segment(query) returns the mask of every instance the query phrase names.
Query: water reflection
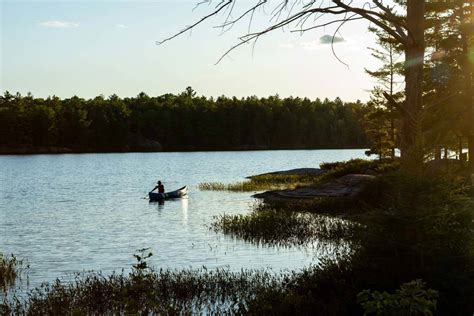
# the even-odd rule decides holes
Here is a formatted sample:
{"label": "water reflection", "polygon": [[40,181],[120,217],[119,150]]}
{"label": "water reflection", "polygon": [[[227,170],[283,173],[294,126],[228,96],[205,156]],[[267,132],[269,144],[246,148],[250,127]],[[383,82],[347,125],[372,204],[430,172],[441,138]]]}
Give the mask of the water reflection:
{"label": "water reflection", "polygon": [[188,222],[188,199],[189,198],[185,197],[181,199],[182,215],[182,219],[183,225],[187,226]]}

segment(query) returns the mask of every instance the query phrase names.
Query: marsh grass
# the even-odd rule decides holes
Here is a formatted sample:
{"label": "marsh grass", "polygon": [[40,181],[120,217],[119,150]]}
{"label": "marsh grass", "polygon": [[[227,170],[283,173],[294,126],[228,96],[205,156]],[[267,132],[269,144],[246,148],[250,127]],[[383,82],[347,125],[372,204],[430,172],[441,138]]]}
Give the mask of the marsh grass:
{"label": "marsh grass", "polygon": [[266,174],[267,175],[250,176],[249,180],[227,184],[219,182],[212,182],[200,183],[198,186],[200,190],[215,191],[251,192],[282,189],[290,189],[309,185],[313,184],[318,176],[312,175],[282,175],[274,174],[276,175]]}
{"label": "marsh grass", "polygon": [[258,205],[251,213],[244,215],[240,214],[236,215],[222,215],[215,217],[211,227],[215,232],[219,232],[249,241],[264,244],[278,246],[297,246],[306,245],[318,241],[334,243],[338,244],[350,240],[352,236],[352,231],[357,224],[337,218],[306,212],[298,212],[279,209],[275,209],[261,205]]}
{"label": "marsh grass", "polygon": [[21,271],[28,267],[25,265],[23,260],[19,260],[17,257],[12,254],[11,256],[7,256],[0,252],[0,290],[4,291],[15,284],[16,281],[20,276]]}
{"label": "marsh grass", "polygon": [[30,293],[26,301],[17,300],[3,306],[5,314],[52,315],[116,315],[181,314],[206,314],[241,313],[245,311],[249,302],[259,293],[268,288],[276,288],[281,286],[283,276],[267,270],[245,270],[238,272],[233,272],[226,269],[208,270],[204,268],[200,269],[166,270],[162,269],[156,271],[150,268],[140,269],[135,269],[129,274],[114,274],[107,276],[97,273],[77,274],[74,281],[66,283],[57,280],[50,284],[44,284]]}

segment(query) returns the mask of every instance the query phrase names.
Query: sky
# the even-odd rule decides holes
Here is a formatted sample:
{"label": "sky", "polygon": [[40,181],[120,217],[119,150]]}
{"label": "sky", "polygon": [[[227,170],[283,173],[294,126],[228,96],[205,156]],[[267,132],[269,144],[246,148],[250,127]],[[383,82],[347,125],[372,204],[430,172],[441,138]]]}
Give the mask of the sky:
{"label": "sky", "polygon": [[[367,100],[375,81],[364,73],[364,67],[373,70],[379,66],[366,47],[376,45],[373,35],[367,31],[369,24],[364,21],[354,21],[343,26],[337,36],[339,41],[333,45],[337,55],[348,67],[335,58],[326,39],[335,32],[331,27],[306,32],[302,35],[290,31],[291,29],[280,30],[260,38],[256,45],[243,45],[216,65],[220,57],[247,31],[248,20],[242,22],[226,32],[214,27],[225,20],[226,15],[220,15],[175,39],[160,45],[155,44],[202,17],[213,7],[202,5],[194,9],[199,0],[163,1],[114,1],[110,0],[20,1],[0,0],[1,22],[0,45],[1,91],[19,92],[23,94],[30,92],[37,97],[56,95],[63,98],[75,95],[90,98],[101,94],[105,96],[116,94],[122,97],[136,96],[142,91],[152,96],[168,93],[178,93],[191,86],[201,95],[217,97],[221,95],[242,97],[254,95],[261,97],[272,95],[332,99],[339,97],[344,101]],[[267,12],[260,11],[255,15],[252,26],[256,30],[271,19]],[[243,0],[242,5],[250,5],[253,1]]]}

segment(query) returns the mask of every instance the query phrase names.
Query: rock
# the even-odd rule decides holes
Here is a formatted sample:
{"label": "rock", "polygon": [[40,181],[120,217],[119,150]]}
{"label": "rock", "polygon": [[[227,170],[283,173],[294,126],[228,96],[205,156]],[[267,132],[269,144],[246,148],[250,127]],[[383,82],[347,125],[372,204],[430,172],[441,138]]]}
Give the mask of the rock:
{"label": "rock", "polygon": [[163,149],[161,144],[157,141],[145,138],[141,138],[136,141],[136,146],[135,144],[136,149],[146,151],[162,151]]}
{"label": "rock", "polygon": [[339,178],[330,180],[315,187],[303,187],[303,188],[269,191],[254,195],[257,198],[261,198],[265,200],[272,199],[311,199],[321,197],[354,197],[361,193],[368,183],[376,178],[375,176],[363,174],[349,174]]}

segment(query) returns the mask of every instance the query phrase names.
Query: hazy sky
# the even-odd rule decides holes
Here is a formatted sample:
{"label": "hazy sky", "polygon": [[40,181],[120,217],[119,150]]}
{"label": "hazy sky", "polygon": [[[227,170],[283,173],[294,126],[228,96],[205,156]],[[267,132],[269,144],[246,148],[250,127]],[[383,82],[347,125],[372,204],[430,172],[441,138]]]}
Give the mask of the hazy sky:
{"label": "hazy sky", "polygon": [[[373,36],[367,32],[368,22],[352,22],[343,27],[338,35],[345,40],[334,45],[337,54],[350,68],[338,62],[331,52],[331,45],[322,43],[327,35],[333,35],[334,28],[321,29],[300,35],[296,33],[278,31],[260,39],[254,49],[250,46],[241,47],[218,65],[214,64],[226,50],[237,42],[237,36],[245,33],[248,20],[222,35],[220,30],[212,27],[225,20],[222,14],[192,31],[159,47],[154,43],[170,35],[204,15],[212,8],[206,4],[192,11],[198,0],[174,1],[12,1],[0,0],[1,20],[1,90],[24,93],[31,92],[39,98],[54,94],[64,98],[76,95],[89,98],[101,94],[108,96],[114,93],[120,96],[134,96],[143,91],[150,95],[181,92],[188,86],[192,86],[200,95],[213,96],[225,95],[229,96],[270,95],[330,98],[340,97],[344,100],[368,99],[368,90],[374,85],[373,80],[364,73],[364,66],[372,69],[377,66],[366,46],[374,46]],[[255,17],[255,29],[267,21],[270,17],[261,12]],[[254,2],[243,0],[242,5]]]}

